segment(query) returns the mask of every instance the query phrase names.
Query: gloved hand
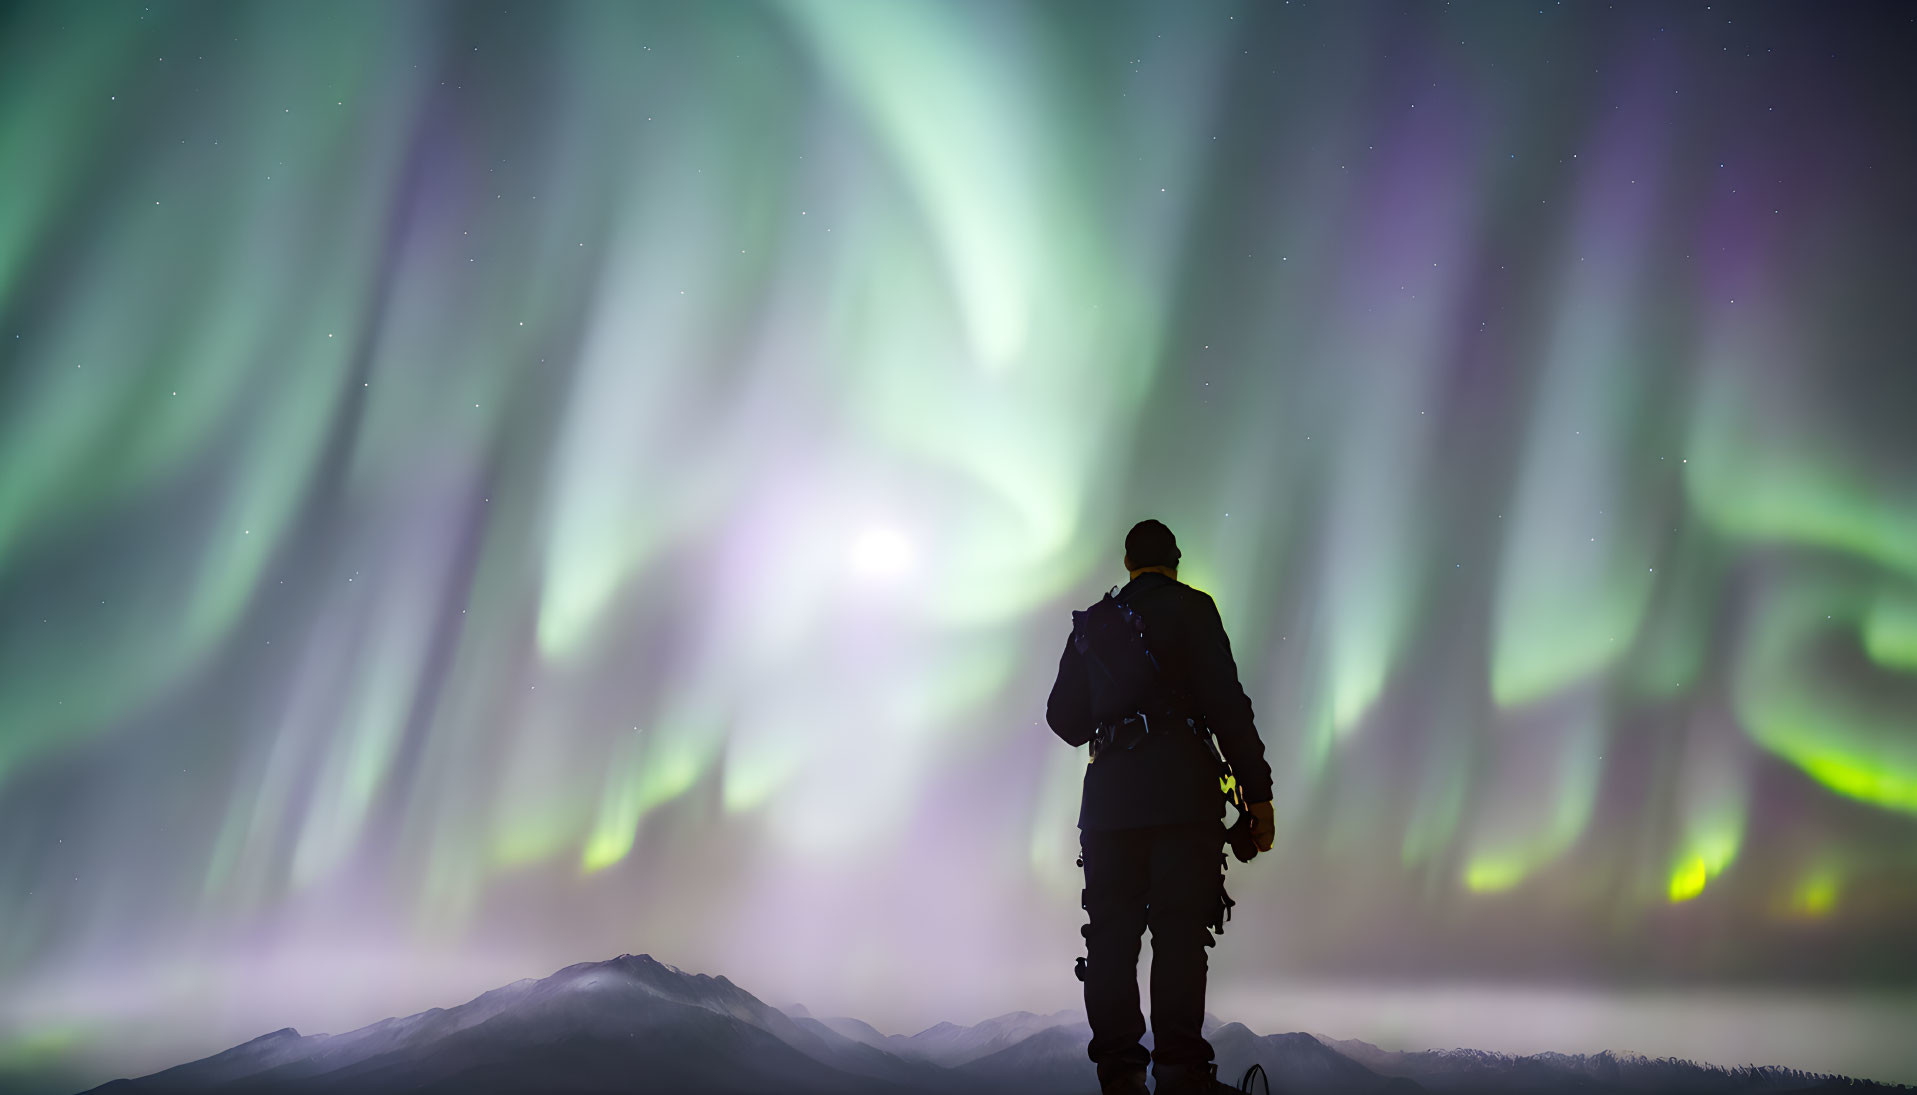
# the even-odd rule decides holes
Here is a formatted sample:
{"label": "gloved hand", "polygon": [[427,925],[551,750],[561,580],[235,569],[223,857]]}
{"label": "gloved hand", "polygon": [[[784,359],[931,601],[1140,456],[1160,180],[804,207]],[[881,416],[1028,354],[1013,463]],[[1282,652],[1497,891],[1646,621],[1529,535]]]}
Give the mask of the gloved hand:
{"label": "gloved hand", "polygon": [[1252,803],[1248,807],[1252,820],[1252,830],[1259,852],[1268,852],[1272,850],[1275,833],[1275,823],[1272,801]]}

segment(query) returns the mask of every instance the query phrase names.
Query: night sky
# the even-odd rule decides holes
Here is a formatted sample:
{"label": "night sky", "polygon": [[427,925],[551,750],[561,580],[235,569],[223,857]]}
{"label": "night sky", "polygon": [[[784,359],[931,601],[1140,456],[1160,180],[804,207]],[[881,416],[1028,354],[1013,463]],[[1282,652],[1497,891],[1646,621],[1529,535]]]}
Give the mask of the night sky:
{"label": "night sky", "polygon": [[1917,410],[1917,10],[1864,3],[726,3],[55,3],[0,6],[0,1072],[61,1064],[90,1081],[171,1064],[282,1026],[338,1031],[630,950],[893,1031],[1077,1002],[1077,793],[1085,762],[1041,721],[1069,613],[1120,582],[1123,531],[1149,515],[1178,533],[1187,581],[1217,598],[1277,779],[1278,848],[1228,876],[1238,912],[1213,955],[1212,1010],[1229,1019],[1408,1046],[1640,1051],[1917,1078]]}

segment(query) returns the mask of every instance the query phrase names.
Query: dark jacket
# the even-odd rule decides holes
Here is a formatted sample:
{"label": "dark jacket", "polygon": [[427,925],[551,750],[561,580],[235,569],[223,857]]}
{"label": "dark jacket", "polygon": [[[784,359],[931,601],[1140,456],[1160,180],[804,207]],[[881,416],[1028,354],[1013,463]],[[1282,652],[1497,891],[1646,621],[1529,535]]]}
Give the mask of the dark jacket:
{"label": "dark jacket", "polygon": [[[1215,763],[1203,742],[1180,721],[1158,717],[1159,711],[1184,710],[1213,732],[1249,803],[1271,800],[1271,773],[1254,723],[1251,704],[1240,684],[1220,616],[1210,596],[1157,572],[1147,572],[1126,584],[1117,595],[1145,619],[1147,642],[1162,670],[1162,679],[1140,687],[1152,712],[1152,732],[1134,748],[1102,751],[1085,775],[1079,822],[1080,829],[1112,829],[1221,820],[1225,809]],[[1047,722],[1060,738],[1073,747],[1087,743],[1099,722],[1124,712],[1099,710],[1115,701],[1095,693],[1085,661],[1068,638],[1047,706]]]}

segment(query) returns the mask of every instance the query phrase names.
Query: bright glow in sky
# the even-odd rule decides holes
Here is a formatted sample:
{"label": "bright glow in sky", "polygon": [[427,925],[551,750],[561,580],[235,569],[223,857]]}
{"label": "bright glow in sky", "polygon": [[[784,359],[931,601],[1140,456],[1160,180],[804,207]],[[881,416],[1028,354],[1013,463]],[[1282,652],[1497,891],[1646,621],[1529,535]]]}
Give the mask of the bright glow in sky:
{"label": "bright glow in sky", "polygon": [[861,530],[851,545],[850,562],[854,573],[877,582],[889,583],[904,578],[912,568],[914,559],[913,546],[903,533],[889,526],[875,525]]}

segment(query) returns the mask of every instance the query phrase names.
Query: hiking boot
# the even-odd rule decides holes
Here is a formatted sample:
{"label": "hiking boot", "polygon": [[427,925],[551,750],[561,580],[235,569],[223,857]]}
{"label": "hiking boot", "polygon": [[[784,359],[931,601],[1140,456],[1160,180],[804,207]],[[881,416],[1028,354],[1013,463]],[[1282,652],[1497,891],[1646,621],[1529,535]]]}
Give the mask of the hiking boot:
{"label": "hiking boot", "polygon": [[1221,1092],[1233,1092],[1232,1088],[1217,1081],[1215,1063],[1207,1062],[1203,1064],[1170,1064],[1156,1065],[1154,1069],[1157,1083],[1154,1095],[1216,1095]]}
{"label": "hiking boot", "polygon": [[1101,1095],[1149,1095],[1147,1084],[1147,1071],[1145,1066],[1113,1062],[1101,1062],[1097,1066]]}

